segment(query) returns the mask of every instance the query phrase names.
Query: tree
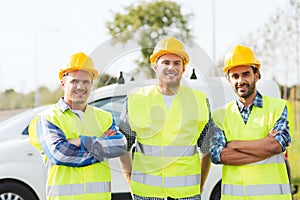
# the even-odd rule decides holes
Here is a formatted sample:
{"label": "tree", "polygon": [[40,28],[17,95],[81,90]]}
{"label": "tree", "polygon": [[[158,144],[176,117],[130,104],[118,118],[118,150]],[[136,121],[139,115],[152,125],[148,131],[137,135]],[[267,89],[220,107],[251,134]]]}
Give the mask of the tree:
{"label": "tree", "polygon": [[113,84],[117,82],[117,78],[113,76],[111,76],[108,74],[102,74],[99,78],[98,82],[95,83],[95,88],[99,88],[103,86]]}
{"label": "tree", "polygon": [[166,35],[170,36],[170,31],[175,31],[171,35],[175,36],[183,41],[187,41],[192,38],[191,31],[188,27],[188,19],[192,14],[183,15],[181,12],[181,7],[176,2],[159,0],[161,1],[146,2],[144,1],[135,6],[134,4],[133,4],[125,8],[126,14],[116,13],[114,15],[114,20],[106,23],[110,33],[114,38],[114,43],[120,42],[125,43],[134,38],[141,48],[142,57],[134,62],[140,67],[138,70],[144,72],[149,79],[155,77],[155,73],[151,70],[150,65],[149,58],[153,51],[155,45],[161,37]]}
{"label": "tree", "polygon": [[26,99],[24,94],[15,92],[14,89],[8,89],[1,93],[0,96],[0,109],[13,109],[26,107],[25,103],[25,99]]}
{"label": "tree", "polygon": [[[253,47],[263,66],[262,70],[268,78],[272,78],[285,87],[284,91],[288,92],[286,87],[297,84],[299,73],[299,62],[300,57],[299,53],[300,43],[300,2],[297,0],[290,0],[286,7],[278,8],[275,14],[271,16],[270,20],[257,30],[249,35],[244,42],[247,45]],[[286,94],[282,95],[286,98]]]}

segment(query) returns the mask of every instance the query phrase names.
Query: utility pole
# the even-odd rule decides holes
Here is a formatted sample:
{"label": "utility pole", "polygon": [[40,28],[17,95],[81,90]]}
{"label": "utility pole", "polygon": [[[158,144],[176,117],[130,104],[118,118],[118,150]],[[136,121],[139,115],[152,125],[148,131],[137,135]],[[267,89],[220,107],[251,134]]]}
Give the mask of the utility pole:
{"label": "utility pole", "polygon": [[40,95],[38,90],[39,88],[39,39],[42,34],[46,34],[56,32],[58,31],[58,28],[54,28],[52,29],[46,30],[42,30],[38,31],[36,35],[35,36],[34,40],[35,46],[35,80],[36,88],[34,96],[34,107],[36,107],[40,106]]}
{"label": "utility pole", "polygon": [[215,26],[216,26],[215,23],[215,0],[212,0],[212,58],[214,63],[216,64],[216,40],[215,31],[216,33]]}
{"label": "utility pole", "polygon": [[297,115],[299,114],[298,107],[298,99],[299,101],[298,93],[300,93],[299,88],[299,80],[300,75],[299,71],[300,71],[299,67],[300,63],[299,61],[300,57],[299,55],[300,51],[299,48],[300,42],[299,33],[300,35],[299,24],[299,12],[300,6],[299,1],[295,1],[295,15],[296,33],[296,70],[296,78],[295,95],[294,103],[295,117],[295,129],[298,130],[297,124],[299,116]]}

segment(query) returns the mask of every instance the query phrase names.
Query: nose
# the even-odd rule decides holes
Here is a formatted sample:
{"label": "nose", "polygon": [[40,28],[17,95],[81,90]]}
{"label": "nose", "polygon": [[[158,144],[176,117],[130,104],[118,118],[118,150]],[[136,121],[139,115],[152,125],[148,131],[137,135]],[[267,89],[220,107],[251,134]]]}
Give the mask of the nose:
{"label": "nose", "polygon": [[79,81],[76,86],[77,89],[83,89],[84,87],[84,83],[81,81]]}
{"label": "nose", "polygon": [[168,66],[168,70],[175,69],[176,65],[175,63],[170,63]]}
{"label": "nose", "polygon": [[244,80],[243,76],[239,76],[238,80],[236,81],[240,84],[244,83],[245,78]]}

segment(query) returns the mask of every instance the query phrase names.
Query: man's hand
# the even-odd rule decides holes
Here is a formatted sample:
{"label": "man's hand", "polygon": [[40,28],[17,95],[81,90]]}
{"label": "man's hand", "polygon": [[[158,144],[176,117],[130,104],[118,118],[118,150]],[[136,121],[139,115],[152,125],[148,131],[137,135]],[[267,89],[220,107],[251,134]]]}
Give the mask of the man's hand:
{"label": "man's hand", "polygon": [[75,145],[75,146],[80,147],[81,143],[81,139],[79,138],[72,138],[74,139],[69,139],[68,142]]}
{"label": "man's hand", "polygon": [[278,131],[276,130],[271,130],[268,134],[269,137],[275,137],[277,135]]}
{"label": "man's hand", "polygon": [[106,137],[116,135],[116,131],[111,129],[110,129],[106,131],[105,131],[102,136],[102,137]]}
{"label": "man's hand", "polygon": [[[79,138],[72,138],[74,139],[69,139],[68,142],[75,145],[75,146],[80,147],[81,145],[81,139]],[[102,136],[102,137],[106,137],[116,135],[116,131],[110,129],[106,131],[105,131]]]}

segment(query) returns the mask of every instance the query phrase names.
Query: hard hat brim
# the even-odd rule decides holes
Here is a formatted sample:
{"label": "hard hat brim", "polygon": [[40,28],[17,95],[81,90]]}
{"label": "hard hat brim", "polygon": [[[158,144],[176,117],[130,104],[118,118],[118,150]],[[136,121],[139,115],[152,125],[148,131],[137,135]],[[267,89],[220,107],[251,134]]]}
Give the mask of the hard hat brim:
{"label": "hard hat brim", "polygon": [[69,72],[74,71],[86,71],[92,74],[93,79],[95,80],[98,76],[98,71],[94,69],[86,69],[75,67],[71,67],[73,68],[68,68],[64,70],[61,70],[59,73],[59,79],[62,80],[63,75]]}
{"label": "hard hat brim", "polygon": [[229,70],[236,67],[243,66],[247,66],[247,65],[251,66],[255,65],[259,71],[260,67],[260,64],[256,63],[241,63],[243,64],[238,64],[224,67],[223,70],[225,73],[228,73]]}
{"label": "hard hat brim", "polygon": [[151,64],[155,64],[154,63],[158,57],[162,56],[163,55],[170,54],[174,54],[181,57],[184,61],[184,67],[188,64],[189,60],[189,56],[186,53],[173,50],[161,50],[157,52],[156,53],[151,55],[150,58],[150,60]]}

